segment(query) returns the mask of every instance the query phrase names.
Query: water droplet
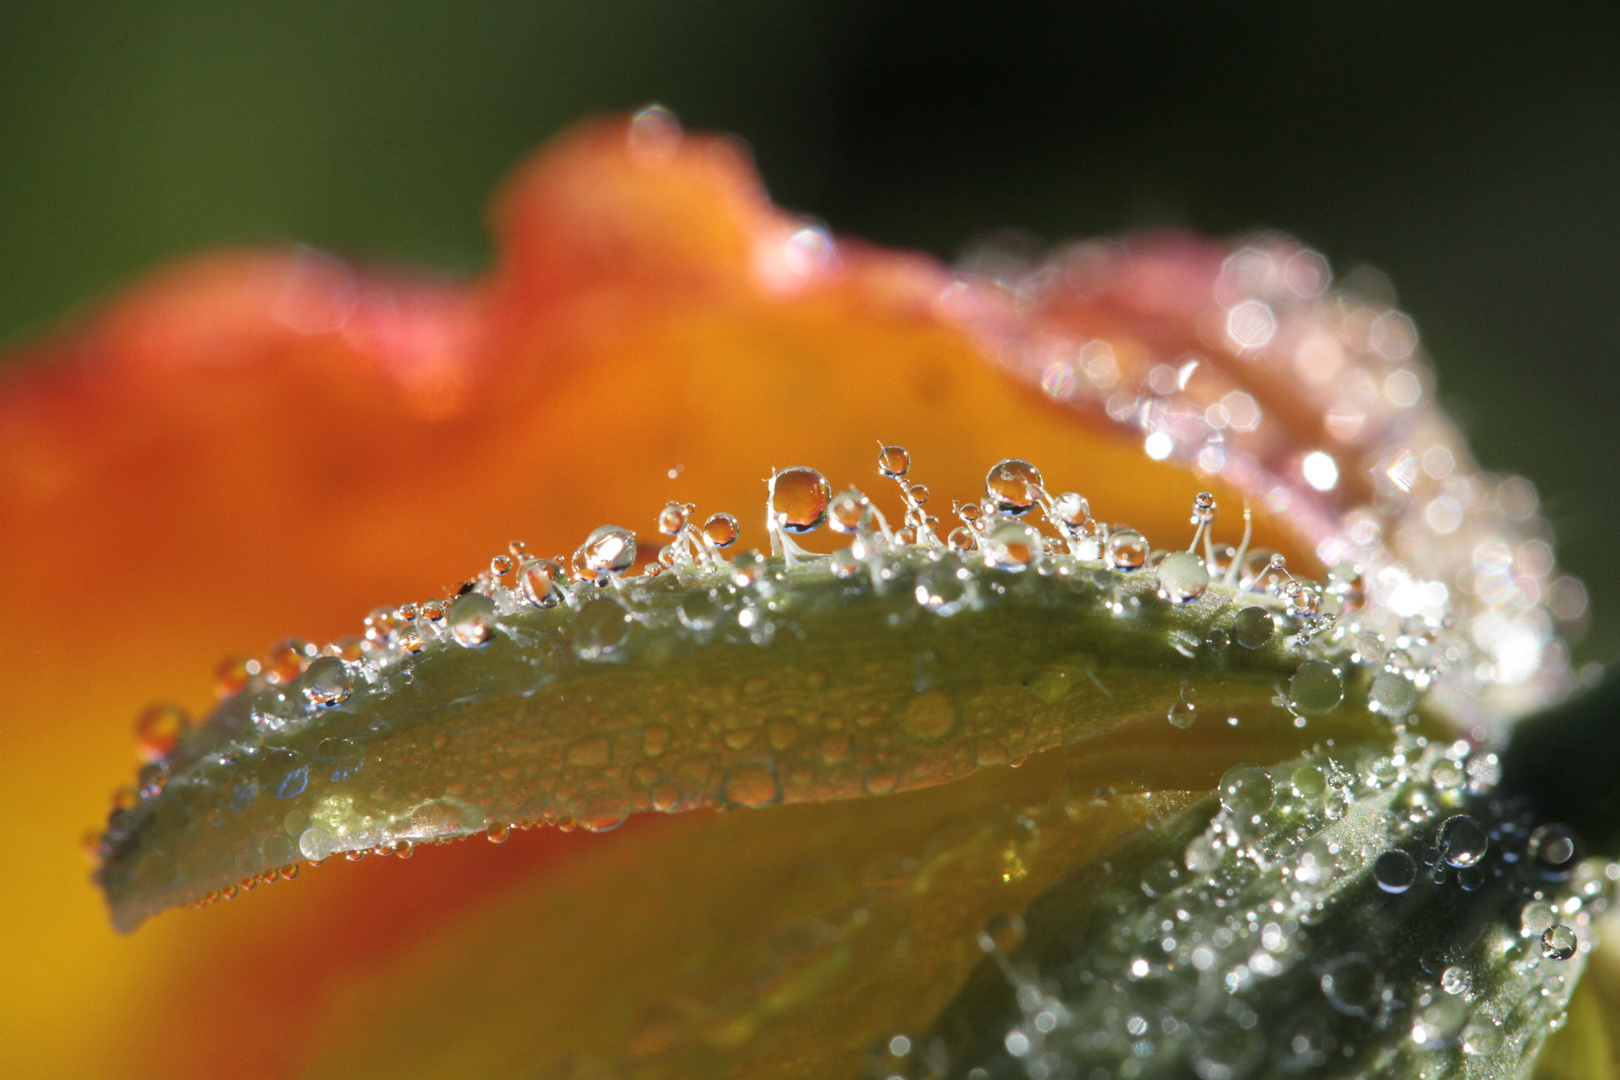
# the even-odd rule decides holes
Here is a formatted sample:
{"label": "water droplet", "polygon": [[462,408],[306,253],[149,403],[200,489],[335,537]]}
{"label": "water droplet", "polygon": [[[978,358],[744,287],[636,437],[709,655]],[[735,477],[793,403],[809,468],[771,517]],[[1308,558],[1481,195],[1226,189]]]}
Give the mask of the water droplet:
{"label": "water droplet", "polygon": [[489,596],[474,592],[462,596],[451,605],[447,617],[447,624],[456,642],[465,647],[474,648],[483,646],[493,638],[496,628],[496,615],[493,601]]}
{"label": "water droplet", "polygon": [[618,575],[633,567],[636,557],[637,547],[634,532],[615,525],[602,525],[593,530],[579,550],[587,569],[597,574]]}
{"label": "water droplet", "polygon": [[852,548],[845,547],[833,552],[830,561],[830,568],[837,577],[846,579],[854,576],[859,569],[860,563]]}
{"label": "water droplet", "polygon": [[348,780],[358,772],[364,763],[364,754],[357,744],[347,739],[332,737],[323,740],[318,746],[313,757],[313,767],[317,776],[324,776],[332,782],[342,782]]}
{"label": "water droplet", "polygon": [[1296,768],[1291,775],[1290,784],[1295,794],[1302,799],[1311,800],[1319,799],[1326,792],[1327,786],[1326,776],[1319,766],[1305,764]]}
{"label": "water droplet", "polygon": [[1159,595],[1175,604],[1186,604],[1195,601],[1204,595],[1210,582],[1210,575],[1201,557],[1189,552],[1172,552],[1164,557],[1158,565]]}
{"label": "water droplet", "polygon": [[696,633],[706,633],[713,630],[720,618],[721,606],[715,590],[707,590],[689,593],[681,599],[677,607],[677,615],[683,625],[688,629]]}
{"label": "water droplet", "polygon": [[1454,1042],[1469,1018],[1470,1010],[1462,998],[1451,996],[1442,996],[1422,1008],[1414,1018],[1411,1034],[1412,1041],[1420,1047],[1432,1049],[1446,1047]]}
{"label": "water droplet", "polygon": [[1380,855],[1374,863],[1373,874],[1376,883],[1385,893],[1396,894],[1405,893],[1417,880],[1417,865],[1415,859],[1405,851],[1391,850]]}
{"label": "water droplet", "polygon": [[1477,820],[1465,814],[1457,814],[1445,820],[1438,830],[1438,845],[1441,856],[1448,865],[1457,868],[1466,868],[1478,864],[1485,855],[1489,845],[1488,834]]}
{"label": "water droplet", "polygon": [[1496,1022],[1484,1017],[1477,1017],[1465,1027],[1462,1039],[1462,1046],[1464,1053],[1473,1056],[1489,1056],[1499,1050],[1503,1043],[1504,1037]]}
{"label": "water droplet", "polygon": [[1383,991],[1383,979],[1371,961],[1359,952],[1333,959],[1325,965],[1319,978],[1319,984],[1330,1006],[1343,1015],[1368,1020],[1377,1011]]}
{"label": "water droplet", "polygon": [[189,716],[180,706],[170,703],[158,703],[147,707],[137,717],[134,726],[138,752],[142,760],[149,762],[159,761],[168,756],[179,740],[191,726]]}
{"label": "water droplet", "polygon": [[1567,828],[1558,824],[1544,824],[1535,829],[1529,840],[1528,853],[1545,868],[1554,870],[1566,868],[1576,856],[1576,848],[1573,836]]}
{"label": "water droplet", "polygon": [[1145,564],[1148,553],[1148,544],[1142,534],[1132,529],[1122,529],[1110,533],[1105,544],[1104,551],[1106,561],[1111,568],[1122,571],[1134,571],[1139,569]]}
{"label": "water droplet", "polygon": [[1266,769],[1258,765],[1245,763],[1231,767],[1222,776],[1218,786],[1220,802],[1234,816],[1246,819],[1264,813],[1272,807],[1276,795],[1271,775]]}
{"label": "water droplet", "polygon": [[1063,492],[1052,501],[1052,517],[1067,531],[1073,532],[1087,523],[1090,519],[1089,504],[1078,492]]}
{"label": "water droplet", "polygon": [[1323,660],[1308,660],[1297,669],[1289,682],[1289,698],[1295,710],[1304,716],[1321,716],[1333,711],[1342,702],[1344,690],[1343,680],[1331,664]]}
{"label": "water droplet", "polygon": [[947,537],[947,545],[952,551],[961,552],[973,551],[977,545],[976,536],[972,530],[966,526],[957,526],[951,530]]}
{"label": "water droplet", "polygon": [[511,827],[507,824],[490,824],[485,834],[487,841],[493,844],[502,844],[510,837]]}
{"label": "water droplet", "polygon": [[1403,719],[1410,714],[1418,698],[1417,686],[1403,674],[1386,671],[1379,674],[1373,681],[1369,691],[1369,700],[1373,710],[1393,720]]}
{"label": "water droplet", "polygon": [[886,445],[881,448],[879,456],[879,468],[884,476],[897,479],[906,476],[911,466],[910,454],[904,448],[897,445]]}
{"label": "water droplet", "polygon": [[993,466],[986,475],[985,488],[988,501],[998,512],[1020,517],[1036,504],[1043,492],[1043,482],[1039,471],[1029,462],[1015,458],[1007,458]]}
{"label": "water droplet", "polygon": [[353,689],[353,676],[345,662],[335,657],[328,656],[318,658],[311,663],[303,678],[304,692],[312,703],[319,706],[334,707],[348,699]]}
{"label": "water droplet", "polygon": [[750,763],[735,767],[728,773],[722,786],[722,798],[729,804],[752,808],[774,804],[781,799],[781,791],[773,766],[761,763]]}
{"label": "water droplet", "polygon": [[826,520],[831,497],[830,488],[821,473],[809,467],[793,467],[776,472],[770,482],[770,511],[777,526],[790,533],[801,534],[813,531]]}
{"label": "water droplet", "polygon": [[937,741],[950,733],[956,721],[956,709],[949,696],[941,691],[931,691],[915,695],[908,703],[901,724],[902,729],[913,738],[927,742]]}
{"label": "water droplet", "polygon": [[935,613],[944,616],[949,616],[971,606],[977,599],[977,591],[961,559],[956,554],[946,554],[919,572],[915,591],[916,601]]}
{"label": "water droplet", "polygon": [[631,614],[621,601],[611,596],[600,596],[587,601],[580,609],[575,621],[573,643],[576,654],[586,660],[606,659],[623,647],[629,638],[631,627]]}
{"label": "water droplet", "polygon": [[1177,728],[1184,729],[1191,727],[1196,718],[1196,706],[1193,702],[1183,701],[1177,701],[1168,710],[1168,722]]}
{"label": "water droplet", "polygon": [[1004,570],[1021,571],[1038,561],[1042,548],[1040,535],[1032,526],[1019,522],[1004,522],[992,530],[986,540],[984,555],[986,565]]}
{"label": "water droplet", "polygon": [[1238,612],[1232,621],[1232,635],[1239,645],[1248,649],[1261,649],[1270,642],[1275,632],[1275,622],[1270,612],[1258,606],[1250,606]]}
{"label": "water droplet", "polygon": [[257,783],[249,777],[238,775],[226,778],[220,785],[220,804],[226,809],[232,812],[242,812],[254,804],[259,794]]}
{"label": "water droplet", "polygon": [[221,699],[231,698],[247,689],[254,675],[259,672],[260,666],[258,661],[246,657],[232,656],[221,661],[215,672],[215,694]]}
{"label": "water droplet", "polygon": [[519,570],[518,581],[522,594],[529,603],[542,608],[554,607],[563,600],[563,585],[566,580],[566,572],[560,564],[548,559],[533,559],[523,563]]}
{"label": "water droplet", "polygon": [[312,825],[300,835],[298,844],[300,852],[306,859],[318,863],[330,857],[336,849],[337,837],[329,830],[322,826]]}
{"label": "water droplet", "polygon": [[310,643],[297,639],[289,639],[279,643],[272,648],[265,666],[266,675],[271,682],[283,685],[289,685],[299,677],[314,653],[313,647]]}
{"label": "water droplet", "polygon": [[677,534],[686,526],[688,519],[688,509],[680,502],[670,501],[658,515],[657,526],[662,534],[672,536]]}
{"label": "water droplet", "polygon": [[513,564],[512,558],[507,555],[495,555],[490,562],[490,574],[497,582],[512,570]]}
{"label": "water droplet", "polygon": [[704,523],[703,530],[706,539],[717,548],[723,549],[728,548],[736,542],[740,534],[740,528],[735,517],[726,512],[718,512],[711,515]]}
{"label": "water droplet", "polygon": [[1542,953],[1546,958],[1557,961],[1567,960],[1574,956],[1579,944],[1579,939],[1574,929],[1564,924],[1556,924],[1547,928],[1541,936]]}
{"label": "water droplet", "polygon": [[837,494],[830,503],[829,512],[829,523],[834,530],[842,534],[848,535],[856,533],[864,519],[870,500],[862,493],[852,488]]}
{"label": "water droplet", "polygon": [[1444,969],[1441,976],[1441,987],[1446,993],[1459,996],[1465,996],[1471,991],[1473,983],[1472,975],[1467,969],[1459,965],[1451,965]]}

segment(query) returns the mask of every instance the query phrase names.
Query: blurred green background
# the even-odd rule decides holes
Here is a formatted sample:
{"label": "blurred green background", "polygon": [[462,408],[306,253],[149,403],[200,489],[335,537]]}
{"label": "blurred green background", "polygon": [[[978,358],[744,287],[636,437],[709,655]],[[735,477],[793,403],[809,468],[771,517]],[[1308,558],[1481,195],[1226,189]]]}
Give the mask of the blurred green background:
{"label": "blurred green background", "polygon": [[1531,475],[1560,534],[1563,561],[1590,582],[1598,620],[1582,654],[1608,661],[1620,645],[1620,492],[1612,473],[1620,388],[1620,8],[1494,4],[953,3],[725,0],[482,3],[471,0],[249,4],[0,0],[0,342],[26,337],[153,265],[204,246],[293,240],[470,275],[490,258],[481,218],[488,196],[511,166],[544,139],[581,115],[663,101],[691,127],[734,131],[748,140],[775,198],[844,232],[953,257],[972,238],[1008,225],[1051,239],[1175,223],[1224,234],[1264,225],[1287,230],[1325,251],[1341,273],[1366,262],[1390,273],[1440,367],[1442,393],[1487,464]]}

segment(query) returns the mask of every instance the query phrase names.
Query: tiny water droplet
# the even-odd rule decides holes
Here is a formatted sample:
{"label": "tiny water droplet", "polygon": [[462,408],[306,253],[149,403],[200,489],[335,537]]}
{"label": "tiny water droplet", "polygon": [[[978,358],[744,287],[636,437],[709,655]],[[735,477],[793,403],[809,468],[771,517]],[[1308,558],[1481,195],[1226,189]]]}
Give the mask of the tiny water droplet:
{"label": "tiny water droplet", "polygon": [[1232,635],[1239,645],[1247,649],[1260,649],[1270,642],[1275,632],[1275,622],[1269,611],[1257,606],[1250,606],[1238,612],[1232,621]]}
{"label": "tiny water droplet", "polygon": [[297,639],[288,639],[273,646],[264,669],[269,681],[282,685],[289,685],[299,677],[315,651],[310,643]]}
{"label": "tiny water droplet", "polygon": [[1033,464],[1021,459],[1008,458],[999,462],[990,469],[985,479],[985,488],[988,501],[999,512],[1014,516],[1021,516],[1037,503],[1044,490],[1042,476]]}
{"label": "tiny water droplet", "polygon": [[1403,674],[1386,671],[1379,674],[1373,681],[1369,690],[1369,700],[1373,710],[1393,720],[1403,719],[1410,714],[1418,699],[1418,692],[1414,683]]}
{"label": "tiny water droplet", "polygon": [[1489,844],[1488,835],[1480,823],[1472,817],[1464,814],[1457,814],[1445,820],[1438,830],[1438,845],[1441,856],[1448,865],[1457,868],[1471,867],[1479,863],[1486,854]]}
{"label": "tiny water droplet", "polygon": [[631,568],[635,562],[637,549],[635,535],[630,530],[614,525],[602,525],[592,531],[580,549],[586,568],[597,574],[618,575]]}
{"label": "tiny water droplet", "polygon": [[303,677],[304,693],[312,703],[319,706],[334,707],[341,704],[349,698],[352,692],[354,679],[346,663],[335,657],[328,656],[318,658],[312,662]]}
{"label": "tiny water droplet", "polygon": [[662,534],[672,536],[678,534],[686,526],[688,519],[688,512],[686,507],[679,502],[671,501],[662,509],[657,520],[657,527]]}
{"label": "tiny water droplet", "polygon": [[884,476],[897,479],[906,476],[911,466],[910,456],[907,450],[897,445],[886,445],[881,448],[879,456],[879,468]]}
{"label": "tiny water droplet", "polygon": [[1289,698],[1295,710],[1306,716],[1321,716],[1333,711],[1342,702],[1344,690],[1343,680],[1331,664],[1323,660],[1308,660],[1297,669],[1289,682]]}
{"label": "tiny water droplet", "polygon": [[869,499],[862,493],[852,488],[841,492],[832,499],[829,509],[829,523],[834,530],[842,534],[849,535],[853,534],[859,529],[869,505]]}
{"label": "tiny water droplet", "polygon": [[976,549],[976,537],[973,531],[967,526],[957,526],[951,530],[947,537],[947,544],[950,549],[957,552],[967,552]]}
{"label": "tiny water droplet", "polygon": [[1218,786],[1220,802],[1230,813],[1240,818],[1249,818],[1264,813],[1272,807],[1275,797],[1275,791],[1272,777],[1266,769],[1258,765],[1245,763],[1231,767],[1222,776]]}
{"label": "tiny water droplet", "polygon": [[360,747],[351,740],[335,737],[323,739],[314,753],[313,764],[316,775],[325,777],[333,782],[342,782],[357,774],[364,762],[364,756]]}
{"label": "tiny water droplet", "polygon": [[138,715],[134,725],[138,753],[143,761],[152,762],[159,761],[168,756],[183,735],[189,730],[191,723],[189,716],[180,706],[170,703],[158,703],[149,706]]}
{"label": "tiny water droplet", "polygon": [[1564,868],[1575,858],[1576,848],[1573,836],[1567,828],[1558,824],[1544,824],[1535,829],[1529,840],[1528,851],[1543,867],[1554,870]]}
{"label": "tiny water droplet", "polygon": [[493,844],[502,844],[510,837],[511,827],[507,824],[491,824],[485,833],[487,841]]}
{"label": "tiny water droplet", "polygon": [[1139,569],[1145,564],[1148,553],[1148,543],[1141,533],[1133,529],[1122,529],[1110,533],[1104,547],[1105,558],[1110,568],[1121,571],[1134,571]]}
{"label": "tiny water droplet", "polygon": [[722,797],[728,803],[738,806],[754,808],[773,804],[781,799],[781,791],[773,766],[761,763],[748,763],[734,768],[729,772],[722,786]]}
{"label": "tiny water droplet", "polygon": [[1290,776],[1290,785],[1297,796],[1303,799],[1316,800],[1326,793],[1327,781],[1322,769],[1318,766],[1306,764],[1296,768]]}
{"label": "tiny water droplet", "polygon": [[631,614],[623,603],[614,596],[598,596],[583,604],[575,620],[573,645],[577,655],[586,660],[606,659],[623,647],[629,638],[631,627]]}
{"label": "tiny water droplet", "polygon": [[1373,871],[1374,880],[1381,890],[1387,893],[1396,894],[1405,893],[1417,880],[1417,865],[1415,860],[1409,853],[1399,850],[1391,850],[1380,855],[1374,862]]}
{"label": "tiny water droplet", "polygon": [[1189,552],[1172,552],[1164,557],[1158,565],[1159,595],[1175,604],[1186,604],[1194,602],[1206,593],[1210,580],[1209,573],[1201,557]]}
{"label": "tiny water droplet", "polygon": [[1565,924],[1556,924],[1547,928],[1541,937],[1542,952],[1546,958],[1556,961],[1565,961],[1574,956],[1578,948],[1579,940],[1575,930]]}
{"label": "tiny water droplet", "polygon": [[907,490],[907,494],[912,502],[918,506],[926,505],[930,494],[928,489],[925,485],[918,483],[910,486]]}
{"label": "tiny water droplet", "polygon": [[258,661],[246,657],[232,656],[222,660],[215,671],[215,692],[217,697],[223,700],[241,693],[248,688],[253,676],[259,672],[260,666]]}
{"label": "tiny water droplet", "polygon": [[308,763],[297,753],[288,749],[276,749],[267,752],[261,766],[261,775],[265,778],[266,786],[274,797],[282,799],[292,798],[302,794],[308,785],[309,769]]}
{"label": "tiny water droplet", "polygon": [[1031,526],[1023,523],[1008,521],[996,526],[985,540],[984,555],[986,565],[1004,570],[1021,571],[1033,565],[1039,559],[1042,549],[1040,534]]}
{"label": "tiny water droplet", "polygon": [[523,563],[519,570],[518,580],[522,594],[529,603],[542,608],[554,607],[563,600],[563,588],[567,573],[560,564],[548,559],[532,559]]}
{"label": "tiny water droplet", "polygon": [[1178,701],[1169,708],[1167,721],[1177,728],[1184,729],[1191,727],[1196,718],[1196,706],[1193,702],[1185,701]]}
{"label": "tiny water droplet", "polygon": [[782,470],[774,474],[770,483],[770,511],[777,526],[790,533],[803,534],[818,529],[826,519],[831,498],[830,488],[822,474],[811,468],[801,466]]}
{"label": "tiny water droplet", "polygon": [[474,648],[484,646],[493,638],[496,628],[496,615],[493,601],[489,596],[474,592],[462,596],[451,605],[447,617],[447,624],[456,642],[465,647]]}
{"label": "tiny water droplet", "polygon": [[723,549],[728,548],[736,542],[740,534],[740,528],[735,517],[725,512],[715,512],[704,522],[703,531],[707,540],[717,548]]}

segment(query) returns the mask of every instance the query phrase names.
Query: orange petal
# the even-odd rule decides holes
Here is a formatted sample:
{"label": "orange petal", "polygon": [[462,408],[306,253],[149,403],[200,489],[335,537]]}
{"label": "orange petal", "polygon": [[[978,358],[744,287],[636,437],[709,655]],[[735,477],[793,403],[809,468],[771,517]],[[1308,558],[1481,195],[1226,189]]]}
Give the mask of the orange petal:
{"label": "orange petal", "polygon": [[[814,463],[835,483],[874,488],[877,441],[905,444],[938,506],[979,497],[986,466],[1007,455],[1036,461],[1055,490],[1081,490],[1100,519],[1130,522],[1163,547],[1185,543],[1192,493],[1209,487],[1229,511],[1241,503],[1235,487],[1142,454],[1142,417],[1109,418],[1106,378],[1084,367],[1079,340],[1109,340],[1121,393],[1191,347],[1208,357],[1213,407],[1237,392],[1289,421],[1232,474],[1258,502],[1257,539],[1304,563],[1366,486],[1360,479],[1322,500],[1281,479],[1325,395],[1263,374],[1205,322],[1221,306],[1222,252],[1185,237],[1076,258],[1047,292],[959,280],[925,259],[832,240],[771,208],[739,150],[723,139],[686,137],[655,115],[581,128],[523,168],[499,205],[500,264],[470,286],[364,272],[317,253],[243,252],[208,256],[151,278],[66,335],[24,351],[0,382],[0,578],[14,614],[0,626],[10,693],[0,759],[12,763],[0,904],[10,916],[0,1010],[11,1026],[0,1059],[14,1073],[283,1076],[305,1057],[309,1027],[360,973],[384,964],[453,906],[469,907],[540,865],[566,874],[567,852],[594,838],[530,837],[496,852],[469,846],[398,864],[322,872],[197,914],[170,915],[130,940],[114,939],[73,851],[79,831],[102,818],[107,790],[128,777],[128,717],[160,696],[206,708],[212,663],[225,653],[260,653],[275,637],[352,634],[370,607],[438,594],[519,536],[538,554],[569,550],[603,520],[650,534],[654,514],[671,497],[738,514],[747,547],[765,543],[757,512],[770,467]],[[1088,379],[1086,394],[1067,393],[1057,363]],[[1295,517],[1292,533],[1263,513],[1267,500]],[[1379,451],[1374,439],[1356,443],[1341,468]]]}

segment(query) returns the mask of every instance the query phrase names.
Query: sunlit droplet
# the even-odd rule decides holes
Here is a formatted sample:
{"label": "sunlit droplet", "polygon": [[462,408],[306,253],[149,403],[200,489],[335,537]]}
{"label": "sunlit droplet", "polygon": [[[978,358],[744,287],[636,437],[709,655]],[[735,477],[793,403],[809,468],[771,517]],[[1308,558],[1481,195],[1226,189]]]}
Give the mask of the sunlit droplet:
{"label": "sunlit droplet", "polygon": [[770,513],[777,526],[788,532],[797,534],[808,533],[818,528],[826,519],[831,498],[830,488],[822,474],[808,467],[793,467],[776,472],[770,483]]}
{"label": "sunlit droplet", "polygon": [[1210,582],[1210,575],[1201,557],[1189,552],[1172,552],[1162,559],[1157,568],[1160,596],[1176,604],[1186,604],[1194,602],[1204,595]]}
{"label": "sunlit droplet", "polygon": [[1105,559],[1111,568],[1122,571],[1132,571],[1140,569],[1145,563],[1148,555],[1148,544],[1142,534],[1132,529],[1123,529],[1111,532],[1104,546]]}
{"label": "sunlit droplet", "polygon": [[636,540],[633,531],[614,525],[602,525],[592,531],[580,549],[586,568],[597,574],[619,575],[631,568],[636,560]]}
{"label": "sunlit droplet", "polygon": [[143,761],[152,762],[160,761],[170,754],[179,740],[191,726],[190,718],[183,708],[173,703],[158,703],[147,707],[138,714],[134,725],[138,753]]}
{"label": "sunlit droplet", "polygon": [[336,657],[324,656],[313,661],[303,676],[303,692],[314,705],[332,707],[342,704],[352,693],[354,680],[347,664]]}
{"label": "sunlit droplet", "polygon": [[562,601],[566,572],[557,562],[543,559],[532,559],[523,563],[519,570],[518,583],[523,596],[529,603],[542,608],[552,608]]}
{"label": "sunlit droplet", "polygon": [[456,642],[464,647],[475,648],[485,645],[493,638],[496,628],[496,616],[494,604],[490,597],[474,592],[460,597],[451,605],[447,617],[447,624]]}
{"label": "sunlit droplet", "polygon": [[729,513],[718,512],[711,515],[704,523],[703,530],[706,539],[717,548],[724,549],[729,547],[737,541],[740,531],[736,518]]}
{"label": "sunlit droplet", "polygon": [[897,445],[886,445],[881,448],[879,456],[879,468],[884,476],[892,478],[901,478],[907,475],[911,466],[910,454],[904,448]]}
{"label": "sunlit droplet", "polygon": [[631,627],[631,614],[623,603],[613,596],[599,596],[588,601],[580,609],[575,621],[574,632],[574,650],[582,659],[591,660],[607,658],[622,648],[628,641]]}
{"label": "sunlit droplet", "polygon": [[1034,465],[1022,459],[1006,458],[989,469],[985,482],[987,499],[995,509],[1002,513],[1017,516],[1024,514],[1038,501],[1043,491],[1043,479]]}

